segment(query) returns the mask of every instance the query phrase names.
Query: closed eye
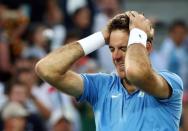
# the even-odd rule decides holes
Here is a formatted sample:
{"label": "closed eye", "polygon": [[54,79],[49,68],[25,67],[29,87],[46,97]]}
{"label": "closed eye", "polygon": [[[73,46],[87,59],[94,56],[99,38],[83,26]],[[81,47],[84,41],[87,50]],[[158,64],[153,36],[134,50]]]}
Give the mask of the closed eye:
{"label": "closed eye", "polygon": [[124,52],[128,51],[127,50],[127,46],[122,46],[124,47],[120,47],[120,51],[121,50]]}
{"label": "closed eye", "polygon": [[110,46],[109,47],[110,51],[112,52],[116,49]]}

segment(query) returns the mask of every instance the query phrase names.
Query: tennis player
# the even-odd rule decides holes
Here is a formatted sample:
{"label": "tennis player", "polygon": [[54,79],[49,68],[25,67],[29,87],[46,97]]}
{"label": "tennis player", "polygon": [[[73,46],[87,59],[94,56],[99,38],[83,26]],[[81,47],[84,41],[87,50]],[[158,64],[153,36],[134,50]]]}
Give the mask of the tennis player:
{"label": "tennis player", "polygon": [[[76,97],[80,102],[85,101],[90,103],[94,112],[97,131],[178,131],[179,127],[180,118],[182,110],[182,104],[183,84],[181,78],[175,74],[167,71],[161,71],[157,72],[153,70],[150,62],[149,55],[152,48],[153,32],[154,32],[152,27],[150,21],[140,14],[135,11],[130,11],[122,14],[119,14],[109,21],[108,25],[100,32],[95,33],[81,40],[66,45],[52,52],[38,62],[36,66],[36,72],[41,78],[63,92]],[[107,42],[112,55],[113,61],[117,71],[117,73],[105,74],[106,73],[86,74],[78,74],[70,70],[70,67],[80,58],[103,46]]]}

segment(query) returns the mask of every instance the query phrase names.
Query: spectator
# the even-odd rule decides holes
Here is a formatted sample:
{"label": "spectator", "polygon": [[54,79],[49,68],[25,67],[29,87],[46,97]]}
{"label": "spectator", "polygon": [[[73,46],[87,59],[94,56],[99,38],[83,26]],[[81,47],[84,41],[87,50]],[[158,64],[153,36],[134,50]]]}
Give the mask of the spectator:
{"label": "spectator", "polygon": [[27,120],[26,118],[29,114],[25,108],[20,104],[16,102],[9,102],[11,103],[7,103],[7,104],[4,108],[2,112],[2,116],[4,124],[4,129],[2,130],[9,131],[24,131],[26,130]]}
{"label": "spectator", "polygon": [[77,110],[74,106],[72,102],[72,98],[69,96],[65,94],[60,92],[50,85],[46,83],[44,83],[39,87],[41,88],[35,88],[32,93],[33,93],[33,97],[34,96],[43,103],[46,108],[52,113],[59,109],[63,110],[67,110],[67,111],[71,112],[72,121],[73,127],[73,131],[80,131],[81,129],[81,125],[79,112]]}
{"label": "spectator", "polygon": [[187,90],[188,88],[188,80],[187,82],[188,72],[187,68],[188,66],[188,58],[187,60],[188,53],[186,52],[185,43],[184,43],[186,39],[187,33],[187,26],[185,22],[184,21],[176,20],[178,21],[174,21],[170,27],[169,32],[169,37],[165,39],[160,50],[161,59],[161,63],[162,63],[160,68],[163,69],[168,69],[168,70],[173,72],[176,73],[182,77],[184,84],[184,89]]}
{"label": "spectator", "polygon": [[86,6],[87,7],[90,9],[91,13],[91,22],[93,22],[93,17],[95,10],[95,4],[93,0],[77,0],[76,2],[73,0],[62,0],[58,2],[60,3],[59,4],[61,8],[63,11],[65,19],[64,20],[66,27],[68,31],[71,29],[72,29],[73,23],[73,22],[71,18],[72,14],[78,9]]}
{"label": "spectator", "polygon": [[[25,102],[26,107],[27,107],[30,112],[35,113],[42,115],[43,118],[48,119],[50,115],[50,111],[48,109],[41,100],[36,98],[33,94],[32,92],[35,90],[37,90],[39,88],[38,83],[38,77],[36,77],[36,76],[32,69],[22,69],[18,70],[17,78],[18,80],[19,81],[25,84],[25,87],[27,91],[27,100]],[[42,95],[42,91],[40,94]]]}
{"label": "spectator", "polygon": [[75,10],[75,11],[72,15],[72,19],[74,26],[73,30],[74,29],[77,30],[81,36],[80,36],[81,38],[85,37],[90,34],[91,34],[91,28],[92,24],[91,26],[92,23],[91,18],[92,18],[90,9],[86,6],[82,6],[84,7],[81,7]]}
{"label": "spectator", "polygon": [[21,82],[17,81],[12,81],[7,87],[6,93],[8,98],[7,102],[5,103],[5,107],[7,103],[11,102],[15,102],[20,104],[26,109],[29,114],[29,117],[28,115],[27,119],[29,123],[28,124],[28,128],[32,130],[33,131],[37,131],[37,129],[43,131],[45,130],[44,124],[39,113],[38,114],[34,112],[31,112],[31,107],[35,108],[34,107],[32,101],[29,99],[28,94],[28,90],[26,85]]}
{"label": "spectator", "polygon": [[22,56],[26,58],[30,57],[41,58],[45,56],[48,50],[47,40],[44,34],[44,32],[46,28],[44,25],[40,24],[34,24],[30,26],[29,35],[29,41],[28,45],[25,46],[22,53]]}
{"label": "spectator", "polygon": [[53,34],[52,33],[51,39],[50,50],[56,49],[56,48],[60,47],[63,43],[66,36],[66,30],[63,24],[63,18],[64,20],[63,14],[60,9],[58,5],[57,1],[49,0],[47,2],[47,6],[46,17],[45,21],[49,27],[50,27]]}
{"label": "spectator", "polygon": [[58,111],[54,111],[51,116],[50,119],[50,123],[52,126],[52,131],[73,131],[72,123],[73,121],[71,117],[69,116],[71,112],[69,112],[69,113],[64,110],[56,110]]}

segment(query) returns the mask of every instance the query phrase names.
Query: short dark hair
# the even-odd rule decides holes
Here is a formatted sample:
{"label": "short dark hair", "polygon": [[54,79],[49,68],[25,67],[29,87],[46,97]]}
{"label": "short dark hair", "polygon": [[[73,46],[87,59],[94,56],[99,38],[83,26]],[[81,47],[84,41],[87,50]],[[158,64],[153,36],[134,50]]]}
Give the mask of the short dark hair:
{"label": "short dark hair", "polygon": [[[129,28],[129,24],[130,20],[128,16],[124,14],[121,15],[121,13],[119,16],[115,17],[116,18],[112,20],[108,26],[109,27],[109,31],[111,32],[115,30],[121,30],[125,31],[129,33],[130,32]],[[153,36],[148,36],[148,37],[147,41],[152,42],[153,40]]]}
{"label": "short dark hair", "polygon": [[129,32],[129,17],[126,15],[120,15],[118,16],[110,22],[109,27],[109,31],[111,32],[118,29],[119,30],[124,30],[128,32]]}

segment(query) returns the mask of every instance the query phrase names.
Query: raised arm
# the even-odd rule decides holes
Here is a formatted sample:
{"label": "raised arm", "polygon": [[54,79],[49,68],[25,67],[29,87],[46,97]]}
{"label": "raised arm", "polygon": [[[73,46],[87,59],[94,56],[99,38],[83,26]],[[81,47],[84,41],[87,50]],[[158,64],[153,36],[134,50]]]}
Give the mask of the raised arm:
{"label": "raised arm", "polygon": [[[127,78],[131,83],[135,85],[139,88],[147,92],[156,97],[161,98],[168,98],[171,94],[171,89],[166,81],[152,69],[149,58],[149,53],[147,49],[149,49],[151,45],[151,44],[149,41],[144,47],[144,44],[134,42],[136,43],[129,45],[128,46],[128,47],[125,59],[126,74]],[[149,21],[142,15],[135,12],[129,12],[128,15],[130,19],[130,26],[129,24],[130,31],[136,28],[141,30],[148,34],[151,30],[151,25]]]}
{"label": "raised arm", "polygon": [[44,58],[39,61],[36,65],[36,71],[40,78],[41,78],[63,92],[73,96],[77,97],[81,95],[83,91],[83,81],[82,77],[78,74],[68,69],[80,58],[83,56],[88,54],[104,45],[107,40],[109,39],[108,26],[109,25],[107,25],[102,32],[98,32],[91,35],[77,42],[74,42],[66,45],[56,50],[49,54]]}
{"label": "raised arm", "polygon": [[36,72],[39,76],[41,78],[60,90],[64,92],[73,96],[77,97],[81,95],[83,91],[83,81],[80,75],[68,69],[73,65],[73,63],[77,61],[80,57],[84,56],[84,53],[82,47],[76,42],[74,42],[66,45],[52,52],[42,59],[37,63],[35,68],[36,70]]}

